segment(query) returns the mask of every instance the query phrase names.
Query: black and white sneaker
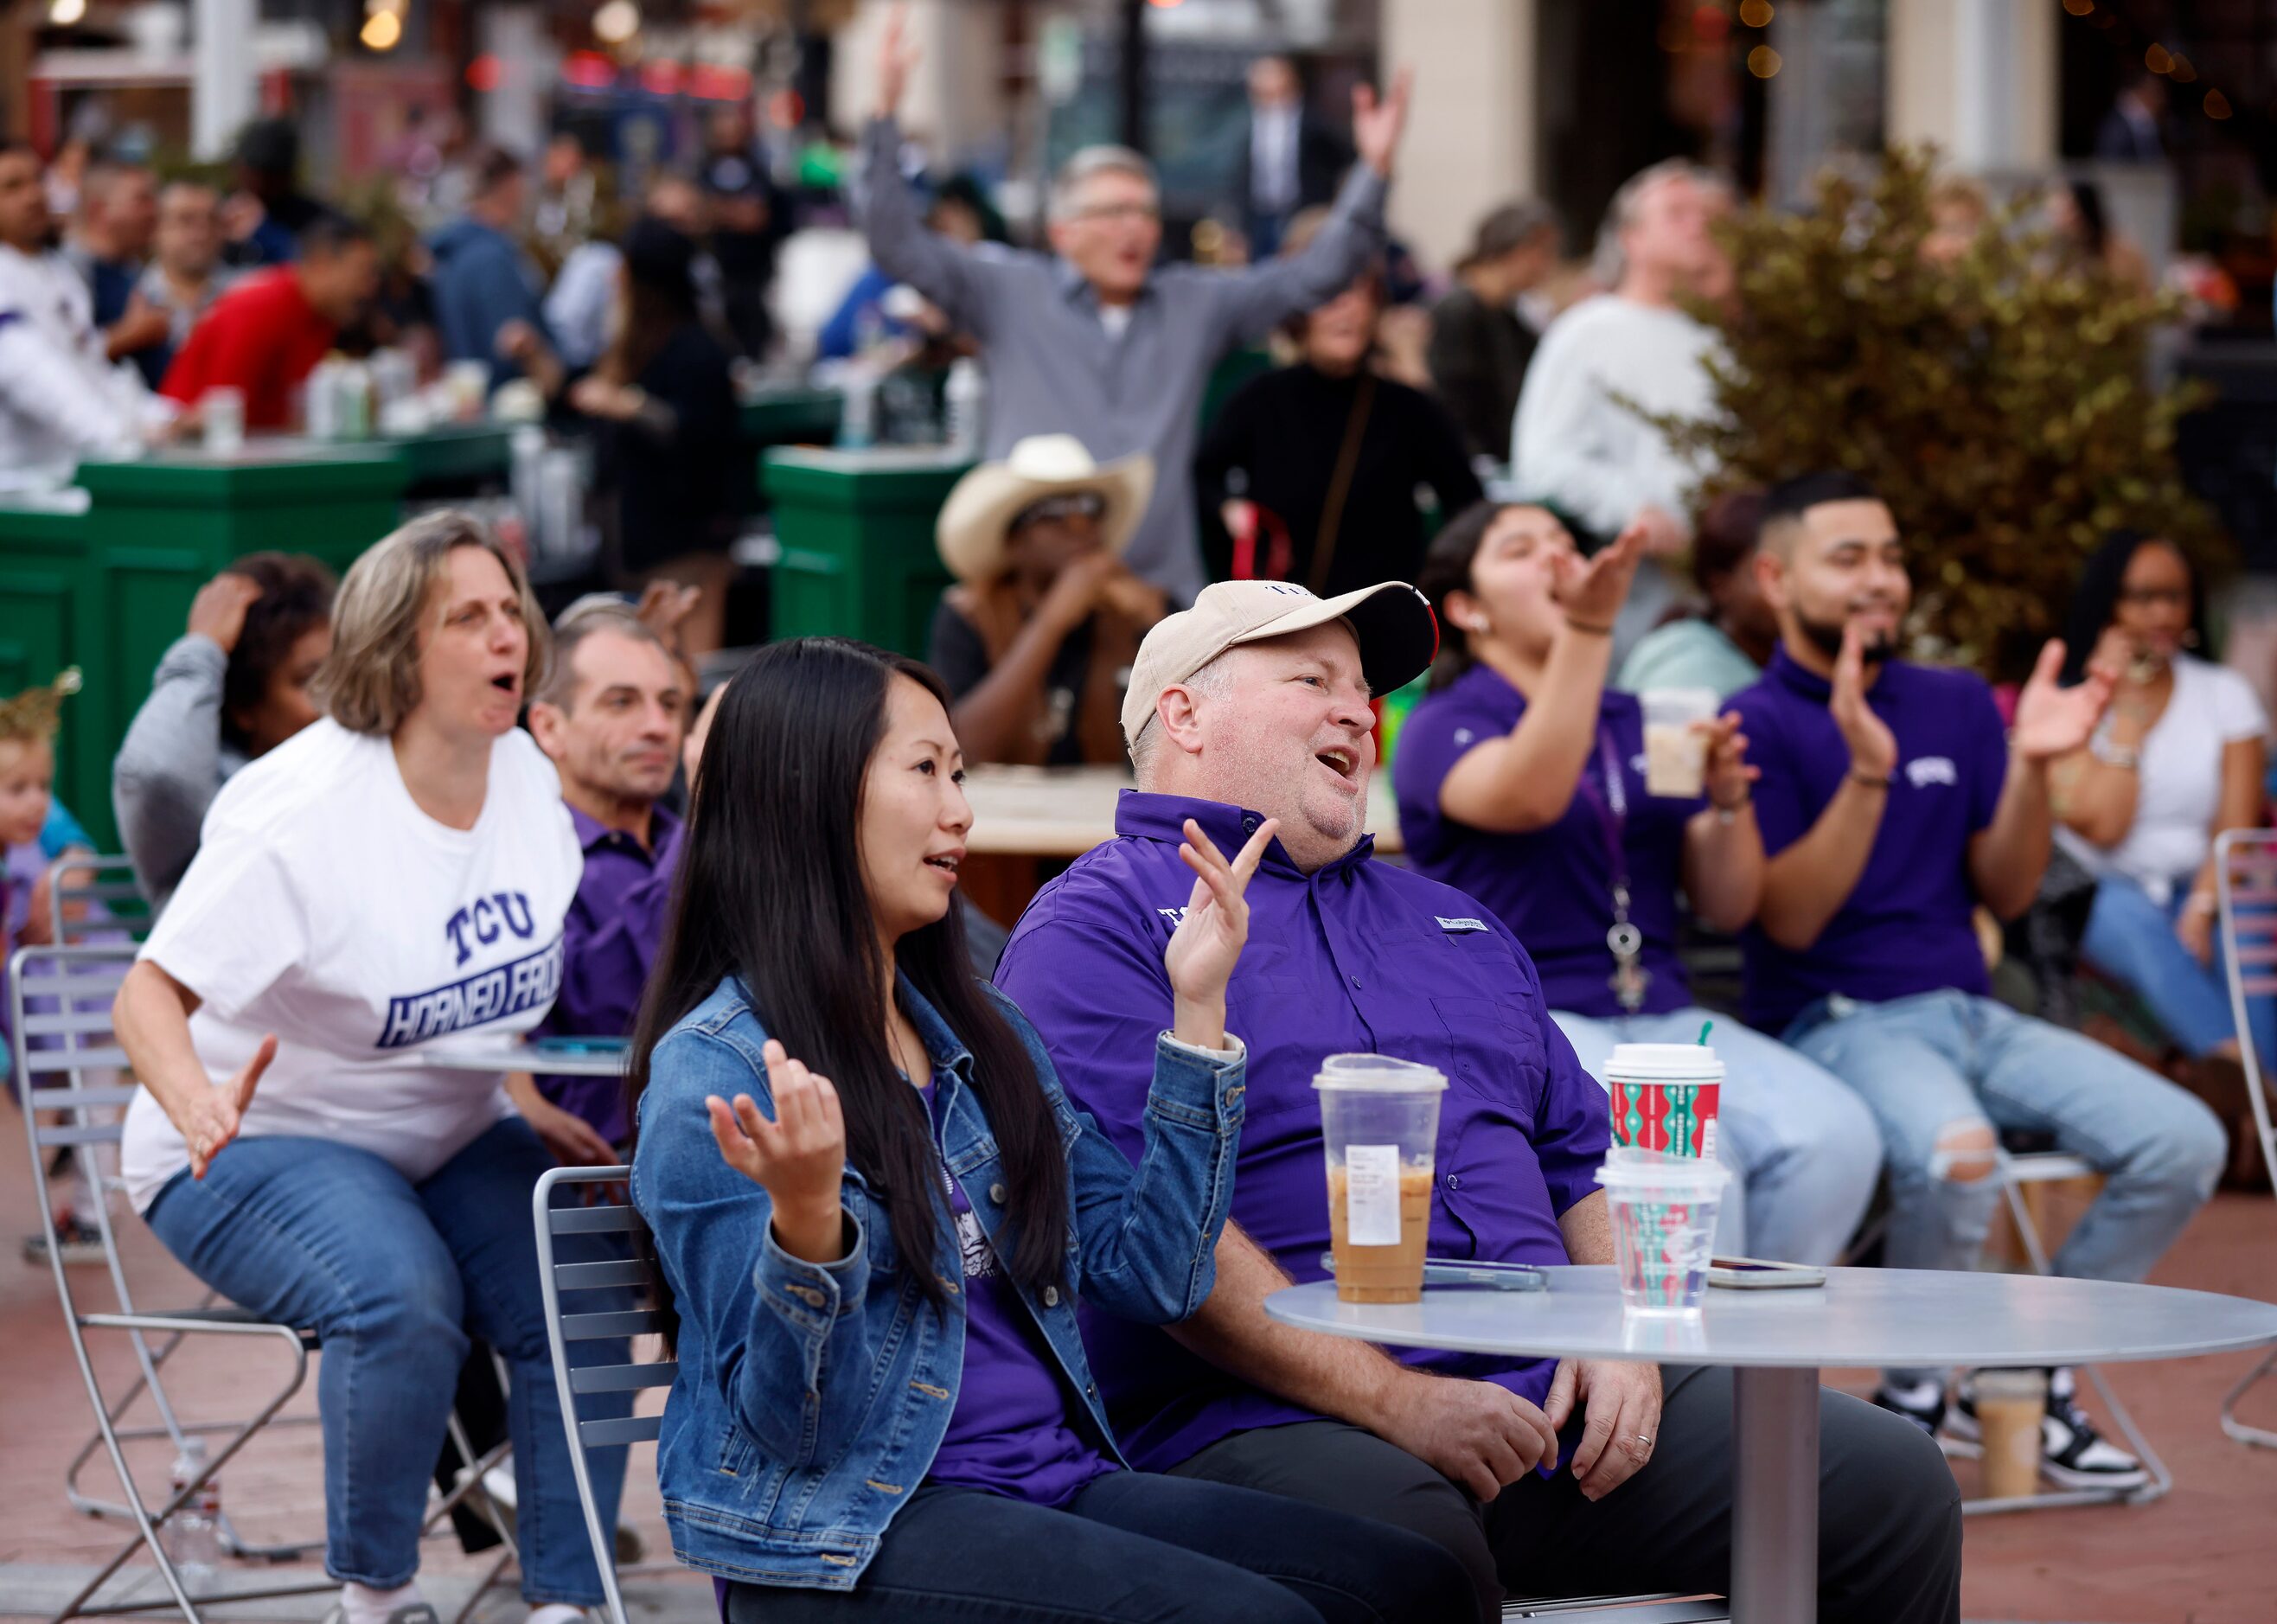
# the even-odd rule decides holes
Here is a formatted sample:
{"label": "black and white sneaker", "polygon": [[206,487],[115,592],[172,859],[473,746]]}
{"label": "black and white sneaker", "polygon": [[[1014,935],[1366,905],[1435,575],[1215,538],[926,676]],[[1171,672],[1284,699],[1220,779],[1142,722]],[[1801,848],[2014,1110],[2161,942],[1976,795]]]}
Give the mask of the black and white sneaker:
{"label": "black and white sneaker", "polygon": [[1947,1403],[1943,1384],[1933,1380],[1908,1384],[1892,1383],[1885,1380],[1871,1398],[1875,1406],[1905,1417],[1942,1445],[1939,1433],[1947,1418]]}
{"label": "black and white sneaker", "polygon": [[[2130,1491],[2148,1483],[2150,1475],[2137,1458],[2103,1437],[2077,1400],[2075,1378],[2068,1368],[2051,1371],[2043,1430],[2042,1475],[2064,1491]],[[1947,1453],[1981,1455],[1981,1434],[1972,1388],[1964,1381],[1947,1420]]]}

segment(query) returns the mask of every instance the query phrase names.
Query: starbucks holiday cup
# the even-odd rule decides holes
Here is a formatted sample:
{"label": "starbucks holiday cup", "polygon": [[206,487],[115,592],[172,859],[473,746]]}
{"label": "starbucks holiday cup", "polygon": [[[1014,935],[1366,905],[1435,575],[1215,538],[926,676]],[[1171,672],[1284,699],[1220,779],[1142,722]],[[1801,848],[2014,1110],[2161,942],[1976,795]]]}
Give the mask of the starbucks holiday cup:
{"label": "starbucks holiday cup", "polygon": [[1611,1140],[1616,1147],[1713,1160],[1716,1155],[1717,1121],[1725,1068],[1712,1048],[1705,1045],[1628,1043],[1615,1046],[1604,1071],[1611,1099]]}

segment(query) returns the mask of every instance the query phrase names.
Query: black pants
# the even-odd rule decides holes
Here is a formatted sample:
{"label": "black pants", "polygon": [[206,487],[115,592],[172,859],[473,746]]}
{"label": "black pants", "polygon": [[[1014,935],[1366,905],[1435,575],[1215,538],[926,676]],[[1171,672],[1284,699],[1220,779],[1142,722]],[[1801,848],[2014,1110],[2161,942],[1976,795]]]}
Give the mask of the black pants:
{"label": "black pants", "polygon": [[1063,1510],[1038,1506],[973,1489],[922,1486],[891,1523],[878,1553],[850,1592],[730,1584],[727,1609],[729,1624],[896,1624],[901,1620],[956,1620],[1002,1624],[1431,1624],[1467,1617],[1470,1588],[1458,1564],[1423,1537],[1383,1524],[1252,1490],[1121,1470],[1093,1479]]}
{"label": "black pants", "polygon": [[[1471,1575],[1481,1620],[1494,1624],[1504,1596],[1728,1592],[1732,1552],[1732,1385],[1728,1369],[1668,1368],[1663,1413],[1651,1459],[1635,1475],[1597,1503],[1584,1498],[1568,1466],[1582,1429],[1579,1412],[1560,1440],[1560,1470],[1550,1479],[1529,1474],[1486,1506],[1421,1460],[1361,1430],[1323,1420],[1231,1436],[1175,1468],[1172,1475],[1260,1489],[1372,1517],[1428,1536],[1455,1554]],[[1957,1486],[1935,1444],[1911,1422],[1840,1393],[1821,1392],[1820,1616],[1830,1624],[1958,1624],[1962,1525]]]}

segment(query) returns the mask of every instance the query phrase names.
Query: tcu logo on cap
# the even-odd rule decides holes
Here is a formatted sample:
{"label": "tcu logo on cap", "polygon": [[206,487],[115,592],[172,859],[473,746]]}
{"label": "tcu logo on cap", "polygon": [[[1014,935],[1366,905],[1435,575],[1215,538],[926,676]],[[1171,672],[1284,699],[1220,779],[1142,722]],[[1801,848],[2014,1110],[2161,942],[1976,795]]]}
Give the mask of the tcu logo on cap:
{"label": "tcu logo on cap", "polygon": [[1279,595],[1295,596],[1308,599],[1314,598],[1314,594],[1304,587],[1291,583],[1277,582],[1261,583],[1268,591]]}

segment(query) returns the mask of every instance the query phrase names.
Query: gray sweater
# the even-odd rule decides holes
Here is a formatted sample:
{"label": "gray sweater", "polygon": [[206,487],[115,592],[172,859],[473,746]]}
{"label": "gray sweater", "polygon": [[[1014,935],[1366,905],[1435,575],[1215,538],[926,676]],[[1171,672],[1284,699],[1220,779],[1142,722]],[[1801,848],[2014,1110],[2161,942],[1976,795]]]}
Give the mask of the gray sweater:
{"label": "gray sweater", "polygon": [[991,245],[964,248],[923,227],[920,206],[898,168],[902,138],[893,121],[873,119],[864,131],[861,219],[875,263],[887,274],[914,287],[980,343],[989,385],[985,455],[1001,461],[1018,439],[1040,433],[1073,433],[1100,463],[1143,452],[1154,458],[1154,491],[1126,554],[1131,569],[1182,604],[1192,601],[1206,582],[1197,536],[1192,473],[1200,404],[1214,366],[1230,350],[1260,339],[1283,320],[1336,297],[1383,248],[1386,181],[1362,164],[1344,182],[1330,217],[1302,254],[1235,271],[1170,263],[1152,271],[1120,337],[1109,332],[1091,286],[1063,259]]}
{"label": "gray sweater", "polygon": [[204,815],[224,782],[247,763],[247,757],[222,739],[222,707],[228,655],[203,635],[187,635],[169,648],[154,674],[152,690],[133,719],[113,765],[112,805],[126,854],[154,911],[164,908],[199,849]]}

